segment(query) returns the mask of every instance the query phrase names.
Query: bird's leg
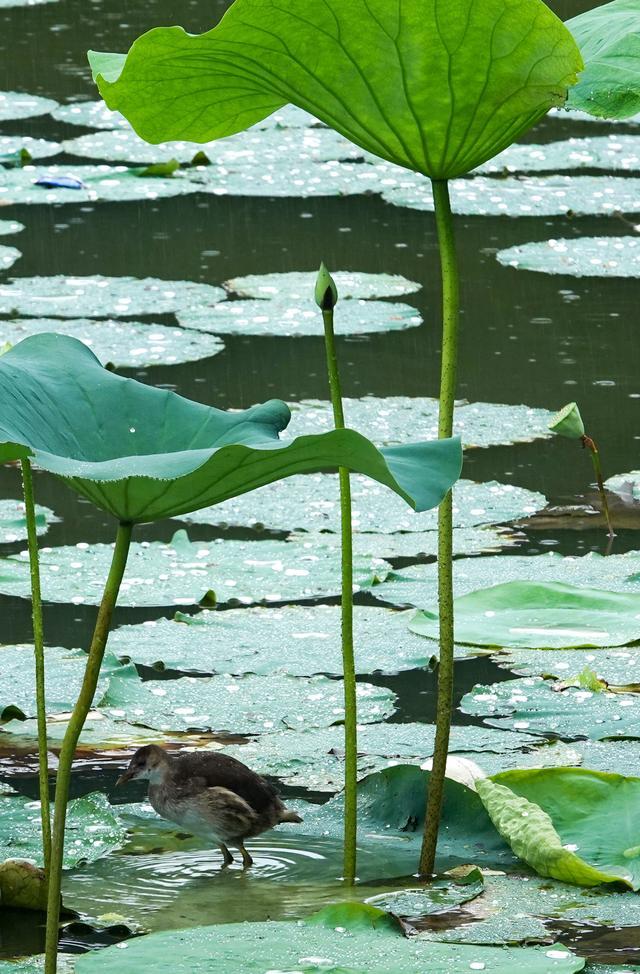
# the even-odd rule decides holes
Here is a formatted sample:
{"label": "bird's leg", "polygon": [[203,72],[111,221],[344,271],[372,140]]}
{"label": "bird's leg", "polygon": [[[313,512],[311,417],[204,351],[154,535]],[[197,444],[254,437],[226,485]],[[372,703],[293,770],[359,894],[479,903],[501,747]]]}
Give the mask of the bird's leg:
{"label": "bird's leg", "polygon": [[225,867],[231,865],[234,861],[234,859],[228,848],[224,843],[220,843],[219,847],[223,855],[223,866]]}
{"label": "bird's leg", "polygon": [[245,869],[251,867],[253,864],[253,860],[251,856],[244,846],[243,842],[239,842],[237,845],[241,853],[243,861],[243,865]]}

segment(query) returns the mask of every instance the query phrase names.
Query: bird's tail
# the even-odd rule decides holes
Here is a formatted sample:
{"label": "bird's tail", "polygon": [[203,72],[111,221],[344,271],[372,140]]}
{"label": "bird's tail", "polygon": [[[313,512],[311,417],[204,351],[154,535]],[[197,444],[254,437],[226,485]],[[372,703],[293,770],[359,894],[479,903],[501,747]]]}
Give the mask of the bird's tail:
{"label": "bird's tail", "polygon": [[282,813],[280,817],[280,823],[302,823],[303,819],[294,811],[287,810],[285,809]]}

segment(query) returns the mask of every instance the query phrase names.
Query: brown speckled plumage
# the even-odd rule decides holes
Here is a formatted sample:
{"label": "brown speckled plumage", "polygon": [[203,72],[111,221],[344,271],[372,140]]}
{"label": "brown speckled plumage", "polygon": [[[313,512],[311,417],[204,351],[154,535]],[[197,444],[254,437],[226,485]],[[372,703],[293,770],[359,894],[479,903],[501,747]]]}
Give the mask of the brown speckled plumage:
{"label": "brown speckled plumage", "polygon": [[241,762],[227,755],[216,753],[184,753],[175,757],[156,745],[148,745],[137,750],[117,784],[136,778],[149,779],[149,801],[156,812],[163,817],[177,823],[190,832],[212,839],[222,849],[225,865],[234,861],[226,844],[236,845],[241,852],[246,867],[253,863],[244,845],[244,840],[256,836],[282,822],[302,822],[297,814],[286,809],[272,785]]}

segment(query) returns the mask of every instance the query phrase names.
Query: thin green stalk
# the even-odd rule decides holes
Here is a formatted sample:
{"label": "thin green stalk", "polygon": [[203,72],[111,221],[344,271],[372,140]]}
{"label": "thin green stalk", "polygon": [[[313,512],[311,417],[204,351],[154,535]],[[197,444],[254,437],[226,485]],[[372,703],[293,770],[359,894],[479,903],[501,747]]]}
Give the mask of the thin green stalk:
{"label": "thin green stalk", "polygon": [[[452,548],[453,523],[451,491],[440,505],[438,513],[438,585],[440,645],[435,744],[428,793],[424,833],[419,866],[419,873],[426,877],[433,875],[441,811],[452,714],[454,679],[454,626]],[[446,438],[452,436],[457,362],[459,299],[459,280],[452,218],[447,180],[434,180],[432,184],[441,267],[443,328],[438,438]]]}
{"label": "thin green stalk", "polygon": [[119,523],[113,556],[97,618],[87,660],[82,686],[64,737],[60,753],[56,784],[50,870],[48,891],[47,922],[45,948],[45,974],[56,974],[59,918],[61,894],[61,878],[64,846],[66,815],[72,767],[76,746],[92,703],[97,685],[114,609],[126,565],[131,540],[132,523]]}
{"label": "thin green stalk", "polygon": [[44,866],[47,876],[49,871],[51,855],[51,835],[47,730],[46,718],[44,640],[38,545],[31,461],[27,458],[21,461],[22,478],[26,517],[31,581],[33,632],[34,644],[39,773],[39,787]]}
{"label": "thin green stalk", "polygon": [[610,515],[602,473],[599,451],[594,440],[585,434],[582,438],[583,447],[589,449],[591,456],[596,477],[597,484],[606,521],[609,539],[613,539],[615,536]]}
{"label": "thin green stalk", "polygon": [[[351,498],[349,470],[341,467],[339,473],[341,516],[341,616],[345,725],[344,849],[344,879],[347,884],[354,885],[356,872],[357,792],[357,709],[353,630],[353,555]],[[333,308],[322,308],[328,373],[335,428],[340,429],[345,428],[339,371],[335,346],[333,318]]]}

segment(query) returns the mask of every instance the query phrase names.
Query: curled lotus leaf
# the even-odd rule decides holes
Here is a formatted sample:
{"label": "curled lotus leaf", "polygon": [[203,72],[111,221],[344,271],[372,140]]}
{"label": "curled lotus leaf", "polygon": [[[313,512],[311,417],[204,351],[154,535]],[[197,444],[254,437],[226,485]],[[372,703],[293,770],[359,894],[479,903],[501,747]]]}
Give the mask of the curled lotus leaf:
{"label": "curled lotus leaf", "polygon": [[459,439],[379,449],[354,430],[338,430],[281,444],[277,437],[290,421],[290,410],[278,399],[245,411],[227,412],[182,398],[171,391],[154,388],[105,370],[92,352],[78,340],[55,334],[42,334],[25,339],[0,358],[0,461],[32,457],[39,466],[61,477],[69,486],[123,522],[140,523],[178,515],[213,504],[289,475],[343,465],[385,483],[418,511],[438,504],[459,475],[462,460]]}
{"label": "curled lotus leaf", "polygon": [[45,871],[27,859],[10,858],[0,863],[0,904],[7,909],[29,909],[39,911],[46,911],[47,895],[47,885]]}
{"label": "curled lotus leaf", "polygon": [[295,5],[251,0],[235,0],[217,27],[196,37],[177,27],[154,29],[136,40],[127,55],[90,52],[90,60],[101,94],[110,108],[122,112],[142,138],[154,143],[176,139],[202,142],[236,133],[292,102],[307,111],[365,149],[394,163],[442,180],[468,171],[509,145],[553,106],[562,105],[583,64],[572,35],[541,0],[522,5],[499,0],[479,4],[466,0],[444,5],[438,0],[408,0],[402,3],[327,0],[323,4],[302,0]]}

